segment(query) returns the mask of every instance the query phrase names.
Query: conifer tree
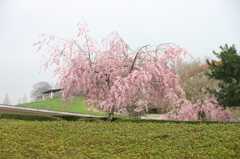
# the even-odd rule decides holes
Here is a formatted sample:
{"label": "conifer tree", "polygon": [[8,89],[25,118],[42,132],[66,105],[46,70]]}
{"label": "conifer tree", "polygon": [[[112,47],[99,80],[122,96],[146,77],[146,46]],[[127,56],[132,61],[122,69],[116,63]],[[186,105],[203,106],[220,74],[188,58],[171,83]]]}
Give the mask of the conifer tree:
{"label": "conifer tree", "polygon": [[18,103],[19,104],[21,104],[21,98],[19,98]]}
{"label": "conifer tree", "polygon": [[3,104],[11,105],[11,102],[7,93],[4,99]]}
{"label": "conifer tree", "polygon": [[27,98],[25,93],[24,96],[22,99],[22,103],[27,103]]}
{"label": "conifer tree", "polygon": [[228,45],[223,46],[225,47],[220,46],[222,52],[218,53],[217,54],[214,50],[213,52],[217,57],[217,58],[221,60],[222,64],[218,65],[213,59],[211,62],[208,59],[207,62],[211,67],[206,73],[206,75],[213,79],[220,80],[219,87],[218,91],[213,89],[208,89],[210,93],[215,95],[217,97],[218,101],[222,106],[227,107],[235,107],[240,106],[240,55],[238,54],[236,49],[234,45],[230,47],[228,47]]}

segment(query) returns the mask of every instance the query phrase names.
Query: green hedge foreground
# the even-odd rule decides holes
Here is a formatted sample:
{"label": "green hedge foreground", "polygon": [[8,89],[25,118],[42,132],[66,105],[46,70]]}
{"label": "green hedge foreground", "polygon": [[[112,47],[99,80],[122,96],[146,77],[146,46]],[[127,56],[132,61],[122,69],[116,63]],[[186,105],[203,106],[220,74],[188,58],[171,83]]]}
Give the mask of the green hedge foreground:
{"label": "green hedge foreground", "polygon": [[100,122],[64,121],[30,121],[6,119],[0,119],[0,159],[19,158],[75,158],[79,159],[86,158],[158,158],[240,158],[240,123],[214,123],[210,124],[200,123],[196,124],[182,123],[159,123],[147,122],[143,123],[123,122]]}

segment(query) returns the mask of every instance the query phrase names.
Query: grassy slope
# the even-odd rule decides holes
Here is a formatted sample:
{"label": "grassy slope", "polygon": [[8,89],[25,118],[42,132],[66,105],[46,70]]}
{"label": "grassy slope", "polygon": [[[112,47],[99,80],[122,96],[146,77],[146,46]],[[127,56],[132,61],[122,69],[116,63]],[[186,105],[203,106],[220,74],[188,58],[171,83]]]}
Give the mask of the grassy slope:
{"label": "grassy slope", "polygon": [[42,122],[36,121],[25,121],[0,119],[0,158],[74,158],[161,158],[240,158],[240,142],[239,123],[204,124],[189,124],[183,123],[179,124],[169,123],[123,123],[91,122],[93,123],[77,121],[79,122],[55,121],[51,122],[47,121]]}
{"label": "grassy slope", "polygon": [[[61,100],[61,98],[47,99],[49,100],[40,101],[31,103],[27,103],[18,105],[19,106],[35,108],[53,110],[62,111],[66,111],[78,113],[89,114],[96,115],[109,116],[105,113],[103,113],[94,111],[92,112],[88,111],[88,108],[84,102],[84,98],[80,97],[76,97],[77,100],[72,102],[72,103],[67,105],[66,108],[67,109],[63,108],[63,104]],[[151,118],[156,119],[160,117],[160,114],[148,114],[147,117]],[[235,115],[237,118],[240,117],[240,109],[237,109],[233,111]],[[117,117],[121,117],[120,115],[116,114],[113,116]]]}
{"label": "grassy slope", "polygon": [[70,104],[66,104],[66,107],[64,107],[62,102],[61,99],[62,98],[55,98],[42,101],[35,102],[31,103],[27,103],[18,105],[18,106],[34,108],[45,109],[51,110],[64,111],[72,112],[77,113],[89,114],[96,115],[100,115],[107,116],[107,114],[105,113],[90,111],[88,111],[88,108],[84,102],[84,98],[80,97],[76,97],[76,100],[74,101]]}

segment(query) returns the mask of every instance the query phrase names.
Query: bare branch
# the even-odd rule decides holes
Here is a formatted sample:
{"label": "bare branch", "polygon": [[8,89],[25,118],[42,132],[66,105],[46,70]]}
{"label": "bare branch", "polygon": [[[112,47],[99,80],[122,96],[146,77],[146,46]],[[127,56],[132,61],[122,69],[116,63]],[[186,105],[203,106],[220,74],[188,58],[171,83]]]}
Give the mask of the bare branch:
{"label": "bare branch", "polygon": [[142,47],[139,49],[139,52],[138,50],[136,54],[133,62],[130,70],[129,73],[131,73],[134,67],[135,63],[137,59],[137,57],[140,51],[144,48],[150,45],[146,45]]}

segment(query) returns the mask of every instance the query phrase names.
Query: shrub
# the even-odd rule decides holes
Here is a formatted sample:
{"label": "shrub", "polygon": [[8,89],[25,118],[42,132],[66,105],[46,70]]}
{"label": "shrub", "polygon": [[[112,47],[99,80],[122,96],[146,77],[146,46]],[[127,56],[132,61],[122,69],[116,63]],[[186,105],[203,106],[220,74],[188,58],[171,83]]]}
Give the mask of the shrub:
{"label": "shrub", "polygon": [[3,113],[2,115],[1,113],[1,118],[10,119],[22,120],[31,121],[50,121],[52,120],[52,116],[37,115],[27,114],[13,114]]}

